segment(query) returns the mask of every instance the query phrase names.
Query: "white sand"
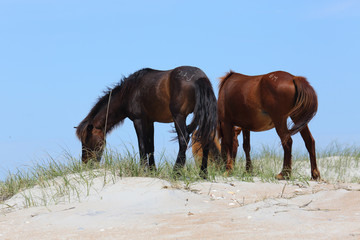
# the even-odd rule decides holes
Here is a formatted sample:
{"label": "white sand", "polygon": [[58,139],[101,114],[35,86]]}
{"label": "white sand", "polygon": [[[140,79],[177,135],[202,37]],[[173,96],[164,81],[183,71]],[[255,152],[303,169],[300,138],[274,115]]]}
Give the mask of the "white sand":
{"label": "white sand", "polygon": [[[295,185],[282,181],[277,183],[245,182],[235,181],[211,183],[205,182],[193,184],[187,188],[183,186],[174,186],[166,181],[150,178],[122,178],[114,184],[108,184],[103,187],[103,178],[95,179],[88,197],[85,190],[80,194],[58,200],[49,201],[47,207],[37,207],[23,208],[23,194],[19,194],[0,205],[0,239],[276,239],[360,239],[360,184],[329,184],[314,182],[307,186],[301,184]],[[50,187],[44,190],[37,188],[30,190],[34,200],[53,188]]]}

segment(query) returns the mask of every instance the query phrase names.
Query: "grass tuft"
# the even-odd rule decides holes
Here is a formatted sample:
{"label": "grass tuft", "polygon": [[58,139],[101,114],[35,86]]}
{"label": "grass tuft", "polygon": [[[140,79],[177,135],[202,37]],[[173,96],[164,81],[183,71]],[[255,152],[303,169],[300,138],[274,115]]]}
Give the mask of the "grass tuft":
{"label": "grass tuft", "polygon": [[[185,188],[198,181],[216,181],[230,179],[235,179],[240,181],[253,182],[257,180],[265,182],[278,182],[274,176],[280,172],[283,164],[283,153],[281,148],[271,148],[264,145],[260,151],[252,153],[253,173],[246,173],[244,153],[237,158],[232,174],[227,174],[223,166],[219,166],[209,161],[207,180],[203,180],[199,175],[200,168],[195,165],[193,157],[189,158],[184,168],[177,172],[173,171],[174,159],[168,159],[164,152],[157,160],[157,171],[151,171],[140,166],[138,154],[133,150],[126,149],[125,153],[120,153],[112,149],[106,149],[101,163],[83,165],[80,160],[65,152],[60,160],[53,159],[50,155],[47,159],[35,164],[29,170],[18,170],[14,173],[9,173],[5,181],[0,181],[0,203],[18,194],[23,200],[24,205],[28,207],[33,206],[54,204],[76,200],[81,201],[83,196],[89,196],[109,184],[113,184],[125,177],[145,177],[158,178],[169,181],[174,185],[181,183]],[[329,182],[360,182],[360,147],[354,146],[343,146],[335,143],[317,153],[317,160],[322,179]],[[301,153],[293,152],[292,175],[288,182],[301,182],[307,184],[310,180],[310,163],[307,153]],[[36,196],[32,195],[31,188],[36,188],[41,192]],[[95,178],[102,178],[101,186],[95,186]]]}

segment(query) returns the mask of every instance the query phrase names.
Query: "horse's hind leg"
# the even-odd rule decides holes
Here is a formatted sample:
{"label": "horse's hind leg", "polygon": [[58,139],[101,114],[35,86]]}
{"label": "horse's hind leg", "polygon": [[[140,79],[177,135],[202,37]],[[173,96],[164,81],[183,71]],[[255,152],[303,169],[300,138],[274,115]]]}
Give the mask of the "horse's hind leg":
{"label": "horse's hind leg", "polygon": [[253,167],[251,162],[250,153],[250,148],[251,150],[250,143],[250,131],[248,130],[243,129],[243,147],[246,157],[246,171],[248,172],[252,172]]}
{"label": "horse's hind leg", "polygon": [[173,117],[177,134],[178,134],[179,150],[177,158],[174,167],[174,171],[177,171],[185,165],[186,158],[185,154],[188,146],[189,138],[189,133],[187,132],[186,125],[186,117],[181,114],[178,114]]}
{"label": "horse's hind leg", "polygon": [[208,162],[209,146],[208,144],[207,146],[203,146],[202,148],[203,150],[203,154],[201,167],[200,174],[199,174],[202,178],[206,179],[207,177],[208,172],[207,168]]}
{"label": "horse's hind leg", "polygon": [[282,171],[275,177],[279,180],[283,180],[290,177],[292,169],[291,164],[292,166],[292,141],[293,143],[291,136],[289,136],[288,131],[286,120],[286,119],[278,122],[274,121],[274,122],[277,133],[280,137],[284,152],[283,168]]}
{"label": "horse's hind leg", "polygon": [[311,171],[312,179],[317,180],[321,179],[320,178],[320,173],[317,167],[316,157],[315,150],[315,141],[308,127],[308,125],[306,125],[300,132],[301,135],[305,143],[307,149],[309,153],[310,160],[311,166]]}

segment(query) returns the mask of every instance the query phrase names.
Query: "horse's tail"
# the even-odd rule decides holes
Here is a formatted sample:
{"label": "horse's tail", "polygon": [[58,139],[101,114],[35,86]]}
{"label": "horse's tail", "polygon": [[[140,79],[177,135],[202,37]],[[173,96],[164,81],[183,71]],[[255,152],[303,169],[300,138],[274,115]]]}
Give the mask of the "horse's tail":
{"label": "horse's tail", "polygon": [[217,124],[217,103],[215,95],[211,84],[208,78],[203,77],[195,81],[195,92],[196,100],[195,107],[193,113],[193,118],[191,123],[187,127],[187,131],[190,133],[194,132],[192,144],[196,142],[200,143],[202,147],[211,144],[213,141],[215,136]]}
{"label": "horse's tail", "polygon": [[293,119],[293,124],[289,130],[290,136],[295,134],[303,129],[316,114],[318,106],[317,94],[313,88],[304,77],[295,76],[293,80],[296,90],[296,97],[294,106],[289,115]]}

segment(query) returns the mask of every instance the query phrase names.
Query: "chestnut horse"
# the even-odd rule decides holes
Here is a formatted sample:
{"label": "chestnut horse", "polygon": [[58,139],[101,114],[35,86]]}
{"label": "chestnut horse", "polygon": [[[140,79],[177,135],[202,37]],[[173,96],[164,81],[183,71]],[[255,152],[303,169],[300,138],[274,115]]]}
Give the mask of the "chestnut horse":
{"label": "chestnut horse", "polygon": [[[220,158],[221,147],[220,142],[218,136],[215,136],[214,141],[209,146],[209,151],[208,160],[210,161],[217,162]],[[195,162],[197,166],[201,166],[202,154],[201,147],[200,143],[194,141],[196,140],[192,139],[193,142],[192,147],[192,151]],[[234,152],[233,154],[235,159],[236,157],[238,145],[238,136],[241,132],[241,128],[237,127],[234,128],[233,147]],[[194,134],[192,138],[194,138]]]}
{"label": "chestnut horse", "polygon": [[[234,130],[234,126],[238,126],[242,128],[243,134],[243,147],[246,157],[246,170],[251,172],[252,168],[250,153],[250,131],[265,131],[275,127],[276,131],[280,138],[284,151],[284,159],[282,171],[275,178],[282,179],[288,178],[291,174],[291,155],[292,141],[291,136],[300,132],[310,156],[311,170],[311,175],[313,179],[320,179],[320,173],[317,167],[315,151],[315,142],[309,130],[308,123],[316,114],[318,105],[316,93],[304,77],[294,76],[287,72],[279,71],[257,76],[248,76],[230,71],[226,76],[222,77],[219,85],[218,112],[219,125],[218,134],[221,139],[221,153],[222,157],[226,162],[226,169],[229,171],[233,169],[234,155],[233,142]],[[288,127],[287,120],[289,116],[292,120],[292,124]]]}
{"label": "chestnut horse", "polygon": [[[98,101],[77,128],[76,134],[82,143],[82,162],[87,163],[91,158],[100,161],[105,144],[106,135],[126,118],[132,120],[137,133],[141,164],[156,170],[154,156],[154,122],[170,123],[174,121],[179,143],[179,150],[174,169],[178,170],[184,166],[186,159],[185,152],[188,146],[189,137],[195,130],[194,139],[201,144],[203,151],[201,174],[207,175],[207,161],[209,149],[209,143],[213,141],[217,125],[217,104],[211,83],[204,72],[198,68],[189,66],[183,66],[167,71],[163,71],[146,68],[138,71],[125,78],[116,86],[105,93]],[[186,117],[193,112],[193,118],[190,124],[186,126]]]}

